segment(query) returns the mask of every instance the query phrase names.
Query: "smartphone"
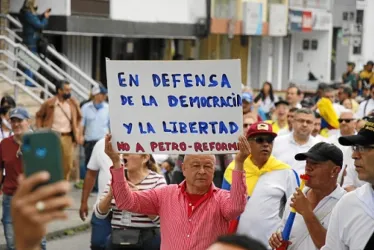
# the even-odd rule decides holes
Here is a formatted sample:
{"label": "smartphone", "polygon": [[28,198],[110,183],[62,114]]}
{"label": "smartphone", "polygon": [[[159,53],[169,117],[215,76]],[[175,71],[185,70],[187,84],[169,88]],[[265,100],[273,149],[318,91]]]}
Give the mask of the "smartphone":
{"label": "smartphone", "polygon": [[257,103],[262,97],[262,93],[260,93],[255,97],[254,102],[255,103]]}
{"label": "smartphone", "polygon": [[45,184],[54,183],[63,180],[62,148],[59,134],[52,131],[37,131],[32,133],[28,133],[23,136],[23,143],[21,148],[24,172],[27,177],[33,174],[41,171],[45,171],[49,172],[50,176],[50,181]]}

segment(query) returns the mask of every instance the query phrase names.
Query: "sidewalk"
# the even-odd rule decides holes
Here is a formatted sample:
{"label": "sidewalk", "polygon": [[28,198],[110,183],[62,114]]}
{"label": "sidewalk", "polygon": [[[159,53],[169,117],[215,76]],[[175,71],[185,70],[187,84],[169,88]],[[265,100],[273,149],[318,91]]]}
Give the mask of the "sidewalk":
{"label": "sidewalk", "polygon": [[[47,238],[52,237],[69,230],[69,229],[82,227],[83,228],[89,226],[93,206],[96,201],[96,193],[91,194],[88,202],[89,208],[91,208],[88,218],[84,222],[80,219],[79,212],[80,205],[81,201],[81,194],[82,190],[72,187],[71,195],[74,201],[73,206],[67,210],[68,216],[68,220],[64,221],[59,221],[51,223],[48,227],[48,231]],[[0,232],[0,250],[2,247],[5,243],[4,233],[2,224],[1,223]],[[0,204],[0,218],[2,215],[2,207]],[[0,199],[2,200],[2,196]]]}

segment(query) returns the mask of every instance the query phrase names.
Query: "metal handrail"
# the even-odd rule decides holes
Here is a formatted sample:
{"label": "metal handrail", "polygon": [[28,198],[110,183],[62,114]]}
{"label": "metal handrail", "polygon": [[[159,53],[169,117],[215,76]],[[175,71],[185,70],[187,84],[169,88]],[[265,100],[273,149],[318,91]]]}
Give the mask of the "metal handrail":
{"label": "metal handrail", "polygon": [[10,39],[6,36],[0,35],[0,40],[3,40],[10,45],[15,48],[19,48],[34,60],[47,71],[50,75],[59,80],[63,80],[64,78],[59,74],[56,71],[37,56],[24,46],[22,44],[16,43]]}
{"label": "metal handrail", "polygon": [[2,78],[8,83],[12,85],[16,85],[14,86],[17,87],[21,89],[25,92],[35,100],[41,104],[44,102],[41,98],[32,91],[26,87],[22,84],[17,81],[13,81],[5,75],[2,73],[0,73],[0,78]]}
{"label": "metal handrail", "polygon": [[[2,39],[15,48],[19,48],[34,60],[51,75],[58,80],[62,80],[65,78],[61,75],[56,71],[52,67],[42,60],[23,45],[19,43],[16,43],[10,39],[6,36],[4,36],[0,35],[0,40],[3,40]],[[84,93],[77,88],[73,83],[72,86],[72,90],[79,96],[83,99],[87,99],[88,97],[88,90],[87,93]],[[21,62],[22,66],[31,70],[34,70],[26,64],[20,60],[16,61]],[[55,88],[55,87],[52,83],[48,82],[47,83],[50,87]]]}
{"label": "metal handrail", "polygon": [[48,52],[56,58],[58,59],[66,65],[73,70],[78,74],[85,80],[89,82],[92,86],[97,87],[100,85],[78,67],[71,62],[65,57],[55,50],[53,47],[49,46],[48,45],[47,50]]}
{"label": "metal handrail", "polygon": [[35,70],[30,67],[28,67],[28,65],[21,60],[20,60],[13,54],[8,51],[2,50],[0,50],[0,54],[4,54],[6,56],[10,58],[14,61],[17,61],[17,63],[20,63],[22,67],[27,68],[39,79],[43,81],[46,85],[54,90],[55,90],[56,86],[41,74]]}
{"label": "metal handrail", "polygon": [[[76,87],[76,92],[77,91],[79,91],[83,94],[89,95],[89,91],[81,84],[71,76],[65,71],[62,69],[51,60],[48,58],[46,58],[46,62],[59,73],[65,77],[70,83],[75,83],[71,85],[75,87]],[[77,88],[81,88],[78,90]]]}
{"label": "metal handrail", "polygon": [[[92,86],[96,87],[100,85],[99,83],[94,80],[84,72],[78,67],[76,66],[64,56],[57,51],[56,49],[51,46],[48,45],[47,47],[47,51],[56,58],[58,59],[73,70],[78,74],[84,79],[89,82]],[[7,19],[17,27],[21,29],[23,28],[23,25],[16,19],[9,14],[5,15],[0,15],[3,16]]]}
{"label": "metal handrail", "polygon": [[66,77],[66,78],[71,84],[72,90],[80,96],[81,97],[86,99],[89,94],[89,93],[87,89],[84,89],[83,92],[80,88],[79,90],[78,87],[82,88],[82,85],[80,84],[73,78],[64,71],[61,69],[51,61],[49,59],[45,60],[50,64],[50,66],[56,70],[61,74]]}
{"label": "metal handrail", "polygon": [[12,23],[19,28],[22,28],[22,26],[21,22],[13,17],[9,14],[4,15],[3,13],[1,16],[6,18],[7,19]]}
{"label": "metal handrail", "polygon": [[40,84],[33,79],[27,75],[21,70],[17,68],[15,68],[11,66],[3,61],[0,61],[0,65],[1,65],[5,66],[8,70],[19,73],[21,75],[31,82],[31,83],[35,85],[45,93],[48,97],[52,97],[54,95],[48,91],[48,87],[47,89],[43,88]]}

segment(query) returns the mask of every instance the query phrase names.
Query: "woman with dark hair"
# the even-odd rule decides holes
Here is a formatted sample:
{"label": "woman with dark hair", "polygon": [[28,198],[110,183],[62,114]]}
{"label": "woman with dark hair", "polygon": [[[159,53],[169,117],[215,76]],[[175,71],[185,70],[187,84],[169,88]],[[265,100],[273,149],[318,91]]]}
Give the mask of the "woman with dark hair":
{"label": "woman with dark hair", "polygon": [[11,126],[9,120],[9,112],[10,108],[6,107],[0,107],[0,123],[1,121],[0,130],[0,141],[12,135]]}
{"label": "woman with dark hair", "polygon": [[5,95],[5,97],[4,95],[0,102],[0,107],[5,107],[9,109],[15,108],[16,107],[16,103],[14,99],[10,96],[9,95]]}
{"label": "woman with dark hair", "polygon": [[271,119],[271,114],[273,107],[274,109],[274,104],[278,101],[278,97],[274,95],[273,90],[272,84],[269,82],[264,82],[262,89],[261,89],[259,94],[256,97],[254,101],[256,104],[258,101],[262,101],[260,103],[260,107],[265,113],[268,119]]}
{"label": "woman with dark hair", "polygon": [[[110,180],[99,201],[95,206],[94,213],[100,219],[105,219],[111,214],[112,216],[111,221],[112,231],[111,236],[108,240],[107,250],[123,249],[124,242],[130,242],[125,249],[154,250],[160,250],[160,221],[158,216],[139,214],[123,210],[117,208],[115,199],[112,193]],[[133,191],[137,190],[142,191],[161,187],[166,185],[165,177],[159,173],[159,168],[156,164],[154,158],[149,154],[140,155],[138,154],[124,154],[122,159],[125,167],[125,171],[124,175]]]}

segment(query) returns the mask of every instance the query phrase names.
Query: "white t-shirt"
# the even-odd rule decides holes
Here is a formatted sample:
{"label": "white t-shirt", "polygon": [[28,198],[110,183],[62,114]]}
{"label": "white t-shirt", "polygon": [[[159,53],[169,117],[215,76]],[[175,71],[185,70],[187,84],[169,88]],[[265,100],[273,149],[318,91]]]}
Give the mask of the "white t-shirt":
{"label": "white t-shirt", "polygon": [[293,194],[297,186],[296,175],[291,169],[286,169],[284,170],[278,170],[269,172],[265,174],[261,175],[253,191],[252,195],[247,202],[245,210],[240,217],[237,233],[246,235],[262,242],[263,244],[268,245],[268,240],[272,233],[279,227],[287,199]]}
{"label": "white t-shirt", "polygon": [[313,138],[315,138],[320,142],[327,142],[327,138],[319,134],[318,134]]}
{"label": "white t-shirt", "polygon": [[352,150],[351,146],[344,146],[340,144],[338,140],[341,135],[340,132],[335,135],[331,136],[328,138],[328,142],[333,144],[335,145],[342,150],[343,154],[343,164],[342,171],[340,171],[338,178],[338,183],[342,183],[341,182],[344,172],[345,169],[346,171],[346,176],[344,177],[344,181],[342,187],[344,188],[348,186],[352,186],[359,187],[366,183],[367,182],[360,181],[358,178],[357,173],[355,170],[354,161],[352,158]]}
{"label": "white t-shirt", "polygon": [[374,191],[371,185],[368,183],[363,186],[343,196],[333,210],[328,228],[326,240],[326,244],[321,250],[363,250],[374,231]]}
{"label": "white t-shirt", "polygon": [[296,154],[306,152],[314,145],[320,141],[312,136],[309,136],[309,140],[306,144],[302,145],[297,144],[293,136],[293,132],[285,135],[279,136],[276,137],[273,143],[273,148],[272,155],[279,160],[291,166],[295,170],[300,174],[304,174],[305,170],[305,161],[298,161],[294,158]]}
{"label": "white t-shirt", "polygon": [[360,119],[366,116],[373,110],[374,110],[374,101],[371,97],[369,100],[362,101],[360,104],[357,112],[356,115],[357,118]]}
{"label": "white t-shirt", "polygon": [[100,195],[104,192],[105,188],[111,177],[110,170],[110,168],[113,164],[111,160],[106,154],[104,151],[105,149],[105,138],[104,138],[100,140],[95,144],[95,145],[92,152],[91,157],[87,166],[88,169],[96,171],[99,171],[98,180],[98,191],[97,202],[99,199]]}
{"label": "white t-shirt", "polygon": [[[302,216],[297,212],[295,218],[290,237],[290,241],[293,243],[288,247],[288,250],[319,250],[314,244],[311,236],[310,235],[304,220]],[[333,209],[337,203],[346,192],[344,189],[337,185],[336,189],[330,194],[322,199],[318,204],[313,211],[323,227],[327,230],[331,214]],[[283,228],[287,220],[290,213],[290,209],[291,197],[287,203],[285,211],[283,216],[281,228]],[[303,191],[305,195],[310,189],[306,188]]]}

